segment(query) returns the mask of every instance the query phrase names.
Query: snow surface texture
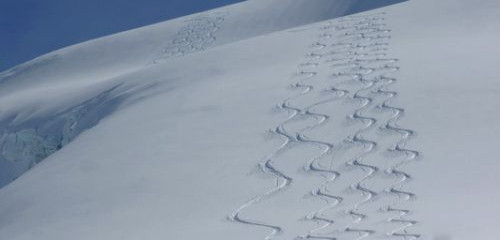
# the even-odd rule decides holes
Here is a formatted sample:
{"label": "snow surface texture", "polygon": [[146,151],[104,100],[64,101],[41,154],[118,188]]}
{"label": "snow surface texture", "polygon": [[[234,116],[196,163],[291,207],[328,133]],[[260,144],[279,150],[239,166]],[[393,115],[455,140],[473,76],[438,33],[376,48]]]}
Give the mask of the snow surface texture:
{"label": "snow surface texture", "polygon": [[361,1],[250,0],[245,2],[83,43],[41,57],[0,74],[1,181],[6,183],[37,163],[33,168],[0,190],[0,239],[243,239],[434,239],[439,240],[496,239],[496,228],[500,223],[500,191],[496,185],[500,168],[495,145],[498,133],[500,93],[496,63],[500,60],[499,40],[500,4],[495,1],[411,1],[343,17],[367,6]]}

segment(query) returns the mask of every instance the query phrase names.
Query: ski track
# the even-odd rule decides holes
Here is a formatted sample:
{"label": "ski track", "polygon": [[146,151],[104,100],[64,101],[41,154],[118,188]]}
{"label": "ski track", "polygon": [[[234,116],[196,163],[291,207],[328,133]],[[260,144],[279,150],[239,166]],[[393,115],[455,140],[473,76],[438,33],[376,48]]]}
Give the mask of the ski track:
{"label": "ski track", "polygon": [[[419,156],[419,152],[405,148],[406,142],[416,133],[411,130],[398,127],[397,122],[403,115],[405,109],[389,106],[390,101],[397,96],[397,93],[384,90],[390,85],[396,82],[395,78],[386,77],[388,73],[400,70],[393,65],[399,59],[379,58],[386,56],[388,42],[379,42],[390,38],[390,30],[381,28],[386,24],[376,22],[384,20],[383,14],[371,16],[350,17],[339,20],[345,25],[337,26],[332,25],[321,28],[324,29],[349,30],[342,35],[355,38],[350,41],[341,41],[331,45],[331,47],[338,47],[342,49],[329,52],[332,56],[339,55],[347,56],[330,58],[329,62],[334,62],[331,67],[349,67],[356,70],[349,72],[340,72],[333,75],[340,76],[349,76],[365,85],[355,93],[351,98],[361,102],[361,106],[348,118],[362,122],[366,125],[354,134],[347,142],[363,146],[365,150],[346,164],[360,168],[367,173],[363,178],[351,185],[351,189],[359,191],[366,198],[356,204],[346,213],[355,219],[351,225],[341,231],[357,233],[360,240],[376,233],[374,229],[358,229],[351,226],[364,220],[370,216],[357,211],[359,206],[372,200],[377,197],[378,193],[363,186],[363,182],[367,181],[375,174],[381,170],[376,167],[363,163],[363,159],[367,157],[377,147],[378,143],[364,138],[363,133],[372,129],[378,120],[362,113],[372,106],[373,99],[361,93],[370,90],[380,94],[388,94],[389,98],[377,107],[384,110],[388,110],[394,113],[392,117],[381,129],[395,132],[401,135],[402,139],[387,151],[406,154],[407,159],[386,170],[386,172],[400,178],[400,184],[395,187],[388,188],[388,192],[399,196],[403,196],[406,201],[415,198],[416,194],[402,190],[405,182],[411,179],[411,176],[398,168]],[[419,238],[420,234],[411,234],[407,232],[408,228],[418,223],[417,221],[403,219],[410,211],[406,209],[398,210],[398,216],[387,220],[392,223],[399,223],[404,225],[386,234],[392,236],[406,238]],[[326,224],[310,231],[306,238],[336,239],[335,237],[325,236],[312,236],[313,232],[326,228],[335,223],[335,221],[317,217],[316,220],[323,220]],[[363,65],[379,61],[387,63],[379,69],[370,68]],[[336,196],[336,203],[313,213],[315,215],[332,208],[339,203],[342,198]],[[380,69],[386,70],[386,72],[371,78],[364,77]],[[319,36],[325,38],[335,38],[332,33],[324,33]],[[389,206],[386,211],[396,211],[394,207]],[[383,85],[374,91],[373,88],[378,84]],[[370,49],[369,53],[356,51]],[[351,26],[344,23],[354,23]],[[363,44],[354,42],[369,42]],[[361,59],[367,57],[373,59]],[[334,177],[340,177],[339,173]],[[323,188],[330,182],[326,182]]]}
{"label": "ski track", "polygon": [[[375,41],[387,38],[385,35],[379,35],[371,36],[372,33],[387,33],[387,30],[382,30],[377,26],[384,26],[381,24],[372,24],[376,21],[383,20],[383,18],[377,17],[365,17],[346,18],[341,20],[342,25],[336,29],[343,30],[347,30],[343,35],[348,38],[353,38],[348,42],[339,42],[335,46],[344,46],[345,50],[333,52],[336,54],[344,54],[348,55],[341,60],[346,60],[346,63],[333,64],[333,68],[342,66],[349,67],[347,71],[341,71],[334,74],[336,77],[347,76],[362,84],[362,87],[353,94],[352,99],[360,102],[360,106],[347,118],[361,122],[364,126],[356,132],[346,142],[363,147],[364,150],[345,164],[356,167],[366,173],[361,179],[351,185],[350,188],[359,192],[365,197],[360,201],[355,203],[346,213],[354,219],[352,223],[340,231],[358,235],[357,239],[363,239],[375,233],[375,229],[364,229],[356,228],[355,225],[361,222],[369,217],[366,213],[360,212],[359,207],[377,197],[378,193],[364,186],[363,183],[368,180],[380,170],[377,167],[364,163],[364,159],[374,152],[378,144],[377,142],[364,138],[363,133],[370,131],[378,121],[376,118],[367,116],[364,114],[373,104],[374,99],[363,93],[372,90],[378,82],[377,77],[373,78],[365,77],[376,71],[377,69],[365,67],[363,63],[367,62],[359,57],[370,57],[370,54],[365,53],[361,54],[368,48],[370,53],[378,53],[387,49],[378,47],[386,45]],[[362,42],[369,42],[363,46]]]}
{"label": "ski track", "polygon": [[[365,146],[366,151],[355,158],[350,164],[357,166],[368,172],[364,177],[351,187],[361,192],[367,198],[355,204],[353,208],[348,212],[356,219],[353,223],[358,223],[370,216],[355,211],[359,205],[368,202],[378,195],[376,192],[362,186],[362,183],[367,180],[376,173],[379,169],[373,166],[361,163],[362,159],[368,155],[373,148],[377,146],[376,142],[364,139],[361,136],[363,132],[371,128],[377,121],[377,119],[363,116],[362,111],[370,105],[374,99],[360,95],[361,92],[373,88],[378,81],[382,86],[373,92],[388,95],[388,97],[378,108],[393,112],[392,117],[380,129],[395,132],[401,135],[401,139],[389,151],[404,154],[407,159],[385,170],[386,172],[392,174],[396,177],[400,178],[400,183],[394,187],[390,187],[387,191],[398,196],[399,200],[392,205],[387,207],[387,212],[397,212],[398,216],[388,219],[389,222],[403,225],[388,233],[389,236],[400,237],[403,239],[415,239],[420,237],[420,234],[408,233],[407,229],[419,222],[403,218],[411,212],[407,209],[398,209],[392,206],[397,205],[401,200],[408,201],[416,197],[414,193],[402,190],[406,182],[412,179],[408,173],[398,169],[403,165],[418,158],[420,154],[418,151],[407,149],[405,146],[408,140],[415,135],[414,131],[408,129],[400,128],[397,123],[404,113],[404,109],[396,107],[390,106],[390,101],[396,97],[397,93],[386,90],[388,86],[394,84],[397,80],[386,75],[389,73],[384,73],[370,80],[365,79],[363,74],[358,73],[357,77],[363,82],[369,83],[365,87],[356,93],[353,98],[363,101],[362,107],[355,111],[351,118],[359,120],[366,123],[366,127],[357,132],[353,137],[352,142],[361,144]],[[379,41],[385,39],[390,39],[390,35],[383,35],[390,33],[390,30],[384,30],[378,27],[386,26],[383,24],[369,24],[369,27],[355,28],[358,30],[369,30],[369,32],[347,32],[345,36],[356,36],[360,39],[365,39],[371,41]],[[358,229],[348,226],[345,231],[358,233],[358,239],[363,239],[377,232],[373,229]],[[392,64],[399,60],[397,59],[383,59],[389,62],[382,67],[393,72],[400,70]],[[376,42],[370,46],[375,48],[371,50],[376,52],[385,51],[388,49],[379,46],[388,46],[388,43]],[[354,61],[360,70],[367,70],[367,68],[358,65],[361,62],[365,62],[366,60],[355,59]],[[374,17],[371,21],[383,20],[385,18],[379,17]],[[384,56],[387,54],[383,53],[378,56]],[[351,48],[356,45],[350,45]]]}
{"label": "ski track", "polygon": [[[242,212],[246,209],[272,195],[287,188],[292,183],[293,179],[283,173],[272,165],[272,159],[288,148],[292,143],[309,144],[320,146],[323,150],[319,155],[311,159],[310,163],[306,165],[306,171],[313,171],[331,174],[332,181],[338,173],[334,171],[321,168],[315,161],[330,153],[333,148],[333,144],[311,139],[304,135],[303,132],[319,126],[327,122],[330,116],[326,114],[312,112],[312,108],[328,102],[337,100],[343,97],[347,93],[341,90],[330,89],[330,91],[335,96],[327,100],[315,103],[303,108],[294,107],[289,102],[293,100],[310,93],[314,89],[313,85],[303,82],[312,79],[317,76],[317,72],[310,70],[306,70],[303,68],[318,67],[323,56],[320,52],[328,46],[319,42],[315,42],[311,46],[316,50],[306,55],[307,61],[299,64],[296,75],[301,79],[291,86],[294,88],[301,89],[300,93],[283,101],[277,108],[289,112],[288,118],[275,128],[270,131],[286,140],[281,145],[269,158],[259,165],[263,171],[277,177],[282,183],[275,188],[256,198],[249,201],[234,211],[229,217],[230,220],[244,224],[249,225],[268,228],[272,232],[264,239],[271,239],[276,235],[284,231],[280,226],[262,223],[256,220],[251,220],[241,217]],[[309,126],[294,133],[290,133],[286,130],[285,125],[290,122],[295,120],[299,116],[310,117],[316,119],[320,119],[313,125]],[[315,215],[305,218],[315,221],[321,221],[333,223],[332,220],[322,218]],[[339,197],[333,196],[319,190],[315,193],[320,196],[336,199],[341,202]],[[308,236],[309,238],[326,239],[332,239],[322,237]]]}
{"label": "ski track", "polygon": [[203,51],[212,43],[216,40],[215,33],[219,30],[221,25],[228,13],[224,12],[219,12],[217,13],[210,13],[196,16],[186,21],[185,25],[181,27],[169,44],[162,51],[161,55],[153,60],[153,64],[162,62],[171,57],[182,56],[191,53]]}
{"label": "ski track", "polygon": [[[405,184],[413,178],[401,169],[404,165],[419,158],[420,152],[406,148],[407,143],[416,133],[412,130],[399,127],[398,122],[404,115],[405,109],[391,105],[391,101],[399,94],[388,88],[398,80],[389,75],[400,70],[395,64],[400,60],[386,57],[390,38],[390,30],[384,28],[385,13],[369,15],[345,17],[338,20],[331,21],[325,26],[319,28],[321,32],[318,36],[318,40],[310,46],[315,49],[306,55],[306,61],[298,65],[296,76],[301,79],[291,86],[301,91],[279,104],[278,108],[289,113],[288,118],[270,131],[276,135],[281,137],[284,141],[266,160],[259,164],[261,170],[277,179],[277,186],[265,193],[247,202],[234,211],[229,217],[231,221],[246,225],[265,228],[271,231],[264,239],[269,240],[286,230],[277,223],[270,224],[242,217],[243,213],[251,210],[251,207],[289,187],[294,179],[275,167],[274,159],[295,144],[313,145],[321,149],[320,153],[306,162],[303,170],[307,173],[316,173],[326,178],[321,185],[310,191],[310,195],[323,200],[326,204],[319,209],[306,215],[305,220],[314,222],[318,225],[296,239],[316,239],[339,240],[334,234],[349,233],[356,235],[353,239],[360,240],[378,233],[376,227],[360,228],[356,226],[369,218],[369,213],[361,212],[360,207],[376,200],[380,193],[367,187],[366,183],[382,170],[366,161],[379,147],[378,141],[364,138],[365,133],[377,130],[397,134],[401,137],[392,147],[385,150],[396,155],[405,155],[405,159],[382,171],[398,179],[398,183],[390,186],[385,190],[388,194],[397,196],[397,200],[384,208],[385,212],[397,214],[387,219],[387,223],[399,225],[394,229],[385,233],[386,236],[395,237],[405,240],[420,238],[421,234],[409,233],[409,228],[416,225],[419,221],[405,219],[411,213],[410,209],[397,208],[400,203],[413,200],[417,195],[404,189]],[[345,165],[361,170],[366,174],[351,184],[349,188],[360,193],[363,199],[355,203],[344,213],[354,219],[346,226],[335,226],[340,230],[324,234],[317,233],[335,225],[336,220],[325,217],[324,213],[331,210],[345,200],[342,196],[330,192],[328,186],[341,177],[341,173],[330,166],[324,167],[318,162],[336,151],[333,143],[309,138],[305,133],[328,123],[331,117],[328,113],[314,112],[315,107],[347,97],[360,104],[347,118],[357,122],[362,123],[362,127],[341,142],[348,145],[362,147],[362,151],[346,162]],[[325,63],[337,71],[331,75],[338,78],[347,77],[346,81],[336,83],[327,89],[320,90],[333,96],[301,108],[290,103],[305,95],[318,91],[310,81],[317,78],[318,72],[314,69]],[[316,119],[316,123],[294,132],[287,130],[286,125],[293,121],[299,120],[299,116]],[[384,124],[378,117],[367,115],[367,111],[375,108],[392,114]],[[356,82],[362,86],[353,92],[337,87],[348,82]],[[381,104],[375,105],[373,94],[386,97]]]}
{"label": "ski track", "polygon": [[[408,149],[405,147],[408,141],[416,135],[415,131],[399,127],[397,122],[404,114],[404,110],[405,109],[391,106],[390,101],[397,97],[397,93],[382,88],[377,90],[377,93],[388,95],[388,98],[378,108],[393,112],[392,118],[387,121],[386,124],[381,127],[382,130],[394,132],[401,135],[401,140],[399,141],[390,149],[387,151],[403,154],[407,158],[390,168],[386,169],[386,173],[391,174],[399,179],[399,184],[390,188],[388,192],[398,196],[398,200],[386,208],[386,212],[396,212],[397,215],[388,219],[389,222],[403,225],[388,233],[389,236],[399,237],[404,240],[409,239],[417,239],[421,237],[421,235],[417,233],[409,233],[407,229],[419,223],[417,221],[404,218],[412,212],[408,209],[399,209],[395,207],[402,201],[409,201],[416,198],[416,194],[403,190],[405,183],[412,180],[412,176],[410,174],[398,169],[412,161],[417,160],[420,156],[420,152]],[[385,78],[388,82],[387,86],[395,83],[397,79],[391,78]]]}

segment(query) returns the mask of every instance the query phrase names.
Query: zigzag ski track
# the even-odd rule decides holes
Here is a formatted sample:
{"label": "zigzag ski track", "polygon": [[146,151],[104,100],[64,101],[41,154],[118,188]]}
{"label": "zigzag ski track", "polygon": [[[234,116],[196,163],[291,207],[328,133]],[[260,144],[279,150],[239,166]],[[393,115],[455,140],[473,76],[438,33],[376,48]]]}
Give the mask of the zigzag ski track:
{"label": "zigzag ski track", "polygon": [[[270,232],[264,239],[277,239],[280,234],[291,231],[278,222],[264,223],[257,219],[244,218],[245,213],[251,212],[253,207],[271,197],[275,197],[298,181],[305,181],[276,167],[285,163],[275,164],[274,159],[297,145],[312,146],[320,150],[314,157],[302,160],[304,164],[302,170],[307,176],[323,177],[322,183],[303,192],[324,203],[315,210],[304,215],[302,219],[297,219],[297,224],[312,223],[316,225],[307,232],[297,235],[295,239],[326,239],[333,240],[354,239],[358,240],[385,237],[405,239],[417,239],[421,234],[409,232],[411,228],[419,222],[405,218],[412,213],[410,209],[404,209],[397,207],[402,203],[414,200],[417,195],[405,189],[405,183],[413,179],[411,175],[401,169],[404,165],[419,158],[420,152],[405,147],[409,141],[417,132],[398,126],[398,120],[404,116],[404,108],[390,104],[399,95],[388,87],[397,82],[396,74],[399,69],[396,65],[400,59],[387,57],[387,51],[390,47],[391,31],[385,24],[385,13],[371,15],[351,16],[329,21],[319,29],[320,33],[310,46],[312,50],[304,56],[304,61],[298,64],[295,76],[299,80],[290,85],[299,91],[277,105],[280,110],[288,112],[288,117],[269,131],[283,139],[282,144],[264,161],[259,166],[262,171],[276,178],[278,183],[276,187],[250,200],[234,211],[229,217],[233,222],[266,229]],[[332,118],[340,118],[335,109],[328,109],[330,102],[349,102],[350,113],[344,116],[345,120],[357,126],[348,137],[329,141],[314,137],[324,126],[337,127],[331,122]],[[391,176],[391,182],[385,182],[384,191],[370,187],[377,178]],[[300,128],[292,127],[291,123],[299,121],[305,118],[314,119],[314,123]],[[354,149],[355,154],[348,157],[335,157],[340,149]],[[388,167],[380,162],[381,155],[391,159],[387,161],[394,163]],[[321,93],[329,96],[325,99],[308,101]],[[379,136],[382,131],[392,136],[385,139]],[[360,171],[363,175],[351,173]],[[378,227],[382,221],[385,227]],[[395,156],[389,156],[385,153],[391,153]],[[335,185],[348,183],[346,186]],[[392,213],[397,213],[388,217]]]}

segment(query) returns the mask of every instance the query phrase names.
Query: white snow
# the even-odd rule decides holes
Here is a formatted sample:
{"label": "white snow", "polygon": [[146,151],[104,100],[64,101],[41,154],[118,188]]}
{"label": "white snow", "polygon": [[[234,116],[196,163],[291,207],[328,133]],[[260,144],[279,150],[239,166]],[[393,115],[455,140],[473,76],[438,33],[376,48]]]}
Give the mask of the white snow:
{"label": "white snow", "polygon": [[493,0],[477,2],[461,0],[413,0],[354,14],[353,10],[367,2],[342,0],[252,0],[109,36],[55,51],[0,74],[0,185],[34,167],[0,190],[0,239],[201,239],[415,239],[458,240],[475,239],[496,240],[496,227],[500,225],[500,194],[496,145],[499,128],[500,83],[498,79],[500,3]]}

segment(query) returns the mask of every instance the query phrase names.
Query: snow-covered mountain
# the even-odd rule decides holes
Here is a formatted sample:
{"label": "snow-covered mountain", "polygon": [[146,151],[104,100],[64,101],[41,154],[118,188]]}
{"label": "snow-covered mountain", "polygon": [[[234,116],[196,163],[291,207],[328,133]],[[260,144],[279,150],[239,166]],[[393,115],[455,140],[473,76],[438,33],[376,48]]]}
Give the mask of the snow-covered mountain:
{"label": "snow-covered mountain", "polygon": [[47,54],[0,74],[0,185],[5,185],[0,191],[0,239],[18,240],[25,239],[342,239],[496,239],[495,233],[500,221],[499,163],[495,145],[499,130],[500,83],[498,79],[500,3],[494,0],[481,1],[449,0],[376,1],[356,0],[250,0],[244,2],[89,41]]}

